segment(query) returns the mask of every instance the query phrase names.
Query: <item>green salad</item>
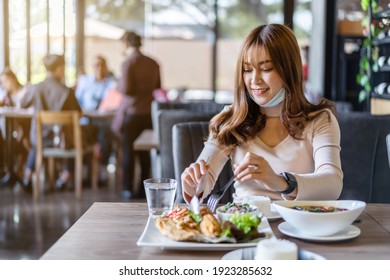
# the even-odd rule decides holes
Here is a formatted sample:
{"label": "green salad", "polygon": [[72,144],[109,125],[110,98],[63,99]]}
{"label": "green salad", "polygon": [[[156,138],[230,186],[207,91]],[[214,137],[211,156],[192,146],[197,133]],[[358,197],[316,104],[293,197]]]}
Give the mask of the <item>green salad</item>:
{"label": "green salad", "polygon": [[244,213],[235,212],[229,219],[228,221],[223,222],[222,227],[222,231],[221,236],[235,237],[238,242],[245,242],[259,238],[265,237],[265,234],[257,231],[257,229],[261,222],[260,218],[256,215],[252,215]]}

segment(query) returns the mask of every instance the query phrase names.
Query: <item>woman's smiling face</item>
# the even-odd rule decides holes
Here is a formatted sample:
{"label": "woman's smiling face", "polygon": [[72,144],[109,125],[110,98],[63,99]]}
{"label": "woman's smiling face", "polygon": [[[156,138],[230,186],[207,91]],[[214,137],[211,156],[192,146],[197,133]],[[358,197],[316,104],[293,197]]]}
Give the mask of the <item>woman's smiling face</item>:
{"label": "woman's smiling face", "polygon": [[260,106],[270,101],[279,91],[283,86],[283,81],[280,76],[276,71],[273,64],[272,60],[269,55],[268,51],[261,47],[251,47],[248,51],[247,55],[244,62],[243,69],[243,79],[247,90],[251,96],[254,101]]}

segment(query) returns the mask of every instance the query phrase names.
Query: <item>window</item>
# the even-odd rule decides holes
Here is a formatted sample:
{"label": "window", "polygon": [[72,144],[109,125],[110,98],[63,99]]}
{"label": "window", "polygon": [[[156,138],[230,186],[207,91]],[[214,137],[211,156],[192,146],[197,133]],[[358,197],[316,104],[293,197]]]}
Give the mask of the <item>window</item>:
{"label": "window", "polygon": [[[243,39],[249,31],[260,24],[269,23],[283,23],[283,0],[217,0],[190,0],[186,1],[168,0],[45,0],[9,0],[10,44],[10,64],[23,82],[29,81],[36,83],[44,79],[45,75],[42,58],[47,52],[65,54],[66,64],[66,81],[69,87],[75,84],[76,75],[76,42],[76,8],[82,6],[85,10],[85,14],[80,15],[84,20],[84,52],[77,64],[85,67],[77,71],[91,73],[93,56],[100,54],[106,58],[108,66],[115,76],[119,77],[121,63],[125,59],[123,47],[119,39],[126,30],[134,30],[143,37],[143,52],[160,62],[163,86],[168,89],[179,89],[188,88],[209,91],[215,86],[218,90],[229,91],[233,89],[234,75],[238,53]],[[309,44],[311,20],[310,6],[311,0],[295,0],[296,4],[295,26],[294,30],[300,41]]]}
{"label": "window", "polygon": [[[47,40],[47,29],[48,25],[46,20],[47,10],[47,5],[46,1],[38,0],[31,0],[31,27],[30,31],[31,37],[31,80],[30,78],[32,84],[42,81],[45,77],[45,70],[42,61],[42,57],[46,54],[47,50],[48,41]],[[26,67],[26,62],[22,66]],[[16,67],[12,64],[11,62],[12,67]]]}
{"label": "window", "polygon": [[236,63],[241,45],[244,38],[251,30],[261,24],[272,23],[283,23],[283,1],[281,0],[244,1],[236,0],[219,0],[219,13],[220,32],[218,40],[217,77],[217,89],[222,90],[232,90],[234,86]]}
{"label": "window", "polygon": [[74,4],[76,0],[17,0],[9,1],[9,42],[10,66],[17,75],[20,81],[24,84],[28,82],[37,83],[43,80],[46,76],[46,72],[42,63],[42,58],[46,53],[65,54],[66,62],[66,81],[68,85],[72,85],[75,80],[75,12]]}
{"label": "window", "polygon": [[20,82],[24,84],[27,80],[27,69],[26,65],[27,57],[27,32],[26,5],[26,1],[22,0],[17,0],[13,1],[9,1],[9,47],[10,59],[9,57],[10,64],[13,70],[19,79]]}
{"label": "window", "polygon": [[[91,72],[91,62],[94,55],[101,54],[107,58],[109,66],[116,76],[120,76],[120,63],[124,59],[122,46],[118,40],[125,30],[134,30],[144,37],[143,51],[156,59],[160,64],[162,72],[163,86],[169,89],[174,88],[192,88],[209,90],[212,86],[212,63],[214,38],[215,18],[214,1],[167,1],[126,1],[122,0],[112,1],[88,0],[86,6],[85,33],[86,37],[85,56],[86,71]],[[258,1],[218,0],[219,27],[217,69],[216,85],[218,90],[232,90],[237,55],[244,36],[253,28],[261,23],[274,22],[283,22],[283,1]],[[107,32],[97,32],[103,24],[107,27]],[[112,53],[113,48],[119,51]]]}

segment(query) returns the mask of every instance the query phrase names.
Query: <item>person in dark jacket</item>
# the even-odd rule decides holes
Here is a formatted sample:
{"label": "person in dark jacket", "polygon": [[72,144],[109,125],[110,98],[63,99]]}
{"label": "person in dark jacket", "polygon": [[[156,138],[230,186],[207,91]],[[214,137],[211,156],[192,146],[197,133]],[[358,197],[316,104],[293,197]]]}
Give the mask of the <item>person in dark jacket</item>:
{"label": "person in dark jacket", "polygon": [[[127,57],[121,67],[121,77],[118,83],[118,91],[124,95],[124,99],[112,124],[113,131],[120,137],[123,152],[122,161],[123,186],[122,199],[129,199],[132,195],[131,191],[134,179],[135,153],[133,149],[133,143],[143,130],[152,128],[151,115],[151,105],[153,98],[153,90],[161,88],[160,69],[158,63],[151,58],[143,54],[140,50],[142,44],[140,36],[134,32],[125,32],[121,39],[125,46]],[[139,156],[141,165],[141,182],[136,184],[137,191],[133,196],[139,197],[143,195],[143,186],[142,181],[150,176],[150,156],[148,152],[139,152]]]}
{"label": "person in dark jacket", "polygon": [[[65,68],[65,61],[63,55],[49,54],[43,58],[44,65],[47,71],[47,75],[44,81],[35,85],[33,88],[33,105],[36,112],[43,110],[57,111],[68,110],[76,110],[81,112],[81,109],[78,103],[73,90],[69,88],[64,84]],[[26,166],[23,182],[24,187],[30,191],[32,185],[31,183],[32,175],[35,166],[36,148],[37,139],[36,138],[36,119],[35,116],[32,120],[30,135],[30,139],[32,147],[29,153]],[[51,128],[43,127],[44,145],[53,145],[53,132]],[[70,168],[67,167],[56,182],[56,187],[62,188],[70,176]]]}

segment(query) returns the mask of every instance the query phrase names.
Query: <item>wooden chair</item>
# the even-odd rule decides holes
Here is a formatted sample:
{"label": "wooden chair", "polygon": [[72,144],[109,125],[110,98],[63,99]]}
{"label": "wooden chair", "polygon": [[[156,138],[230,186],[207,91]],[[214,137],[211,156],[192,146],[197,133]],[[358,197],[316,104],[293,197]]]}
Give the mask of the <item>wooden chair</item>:
{"label": "wooden chair", "polygon": [[[80,113],[76,111],[63,111],[59,112],[47,111],[42,111],[37,113],[37,117],[36,121],[37,127],[37,148],[35,168],[36,170],[36,178],[33,190],[33,195],[34,199],[38,199],[40,194],[40,175],[44,157],[49,159],[49,174],[52,175],[54,168],[54,158],[74,158],[75,162],[75,168],[74,172],[75,182],[75,194],[77,199],[80,199],[82,194],[82,182],[83,158],[86,153],[91,153],[92,163],[91,161],[92,170],[91,183],[93,190],[97,190],[98,172],[98,163],[95,146],[94,144],[87,146],[83,144],[82,137],[83,132],[79,123]],[[70,128],[69,133],[73,140],[73,144],[71,148],[63,147],[43,147],[42,127],[48,125],[52,126],[57,125],[62,127],[66,126]]]}

